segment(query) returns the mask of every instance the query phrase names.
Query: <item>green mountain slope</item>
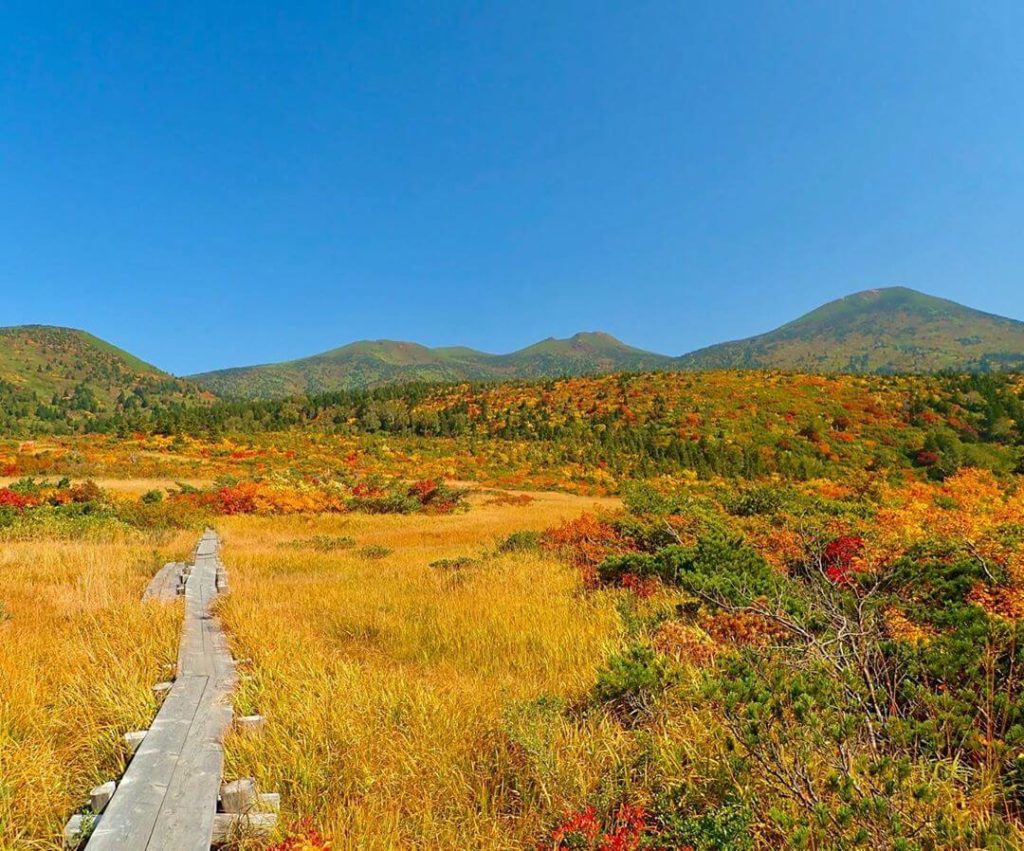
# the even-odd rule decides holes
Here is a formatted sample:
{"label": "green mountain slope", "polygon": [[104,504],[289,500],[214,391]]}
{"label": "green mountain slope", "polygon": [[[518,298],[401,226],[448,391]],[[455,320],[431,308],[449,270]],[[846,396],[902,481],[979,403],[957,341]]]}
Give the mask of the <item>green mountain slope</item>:
{"label": "green mountain slope", "polygon": [[532,378],[658,369],[672,364],[672,358],[632,348],[604,333],[581,333],[567,339],[548,339],[510,354],[494,355],[463,347],[430,348],[413,343],[382,340],[357,342],[318,355],[289,362],[221,370],[192,376],[193,381],[222,396],[269,398],[416,381],[498,380],[516,378]]}
{"label": "green mountain slope", "polygon": [[59,422],[145,409],[174,402],[199,401],[206,394],[189,382],[174,377],[122,350],[84,331],[50,326],[29,325],[0,328],[0,415],[26,420],[49,420]]}
{"label": "green mountain slope", "polygon": [[768,368],[807,372],[851,372],[870,373],[1013,370],[1024,370],[1024,323],[986,313],[902,287],[863,291],[827,304],[771,332],[742,340],[719,344],[687,354],[677,360],[679,369],[729,369]]}

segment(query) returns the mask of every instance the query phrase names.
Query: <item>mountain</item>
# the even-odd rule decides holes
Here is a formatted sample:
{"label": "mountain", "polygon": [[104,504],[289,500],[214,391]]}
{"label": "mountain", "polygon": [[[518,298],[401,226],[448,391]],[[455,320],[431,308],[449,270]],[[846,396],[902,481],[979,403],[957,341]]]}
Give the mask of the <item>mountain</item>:
{"label": "mountain", "polygon": [[604,333],[579,333],[568,339],[548,339],[510,354],[493,355],[462,347],[430,348],[413,343],[382,340],[357,342],[321,354],[289,362],[214,371],[191,376],[191,380],[217,394],[228,397],[271,398],[416,381],[446,382],[472,380],[492,381],[655,370],[770,369],[812,373],[874,373],[1015,370],[1024,371],[1024,323],[980,311],[902,287],[862,291],[824,305],[773,331],[743,340],[718,344],[675,358],[635,349]]}
{"label": "mountain", "polygon": [[99,338],[81,330],[41,325],[0,327],[0,413],[22,419],[71,419],[151,407],[173,401],[194,401],[206,394],[187,381],[176,378]]}
{"label": "mountain", "polygon": [[190,376],[194,382],[222,396],[268,398],[416,381],[438,381],[492,380],[553,377],[611,372],[652,370],[670,366],[674,359],[630,347],[603,332],[579,333],[568,339],[550,338],[510,354],[494,355],[463,347],[430,348],[414,343],[383,340],[357,342],[313,356],[288,362],[221,370]]}
{"label": "mountain", "polygon": [[675,361],[677,367],[689,370],[770,368],[813,373],[851,372],[860,373],[1015,370],[1024,370],[1024,323],[975,310],[960,304],[901,287],[867,290],[831,302],[771,332],[746,339],[714,345],[683,356]]}
{"label": "mountain", "polygon": [[494,355],[463,347],[428,347],[413,343],[384,340],[356,342],[318,355],[288,362],[206,372],[184,380],[175,377],[86,332],[74,329],[35,325],[0,328],[0,427],[15,421],[53,422],[55,428],[86,427],[90,418],[164,408],[173,403],[207,403],[216,395],[234,398],[273,398],[418,381],[440,382],[491,381],[663,370],[772,369],[812,373],[874,373],[956,371],[1024,370],[1024,322],[989,314],[908,289],[898,287],[863,291],[829,303],[773,331],[747,339],[719,344],[676,358],[635,349],[602,332],[579,333],[567,339],[550,338],[509,354]]}

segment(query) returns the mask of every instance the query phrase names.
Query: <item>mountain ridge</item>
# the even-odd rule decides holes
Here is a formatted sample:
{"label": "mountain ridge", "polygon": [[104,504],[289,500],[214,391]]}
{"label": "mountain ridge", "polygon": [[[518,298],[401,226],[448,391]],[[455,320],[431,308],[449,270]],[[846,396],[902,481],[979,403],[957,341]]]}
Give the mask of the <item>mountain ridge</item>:
{"label": "mountain ridge", "polygon": [[720,343],[674,357],[633,347],[602,331],[585,331],[566,338],[549,337],[510,353],[494,354],[463,346],[426,346],[413,342],[383,339],[355,341],[305,358],[209,371],[179,379],[86,331],[58,326],[28,325],[0,328],[0,386],[5,404],[40,410],[46,417],[78,410],[90,414],[209,398],[278,398],[402,383],[525,380],[608,373],[671,370],[761,369],[816,373],[873,373],[959,371],[1024,371],[1024,322],[989,313],[903,287],[865,290],[828,302],[775,329],[752,337]]}
{"label": "mountain ridge", "polygon": [[249,397],[292,395],[414,381],[507,380],[653,370],[774,369],[796,372],[851,373],[1024,370],[1024,323],[903,287],[868,289],[828,302],[769,332],[709,346],[675,357],[632,347],[603,332],[581,332],[564,339],[548,338],[509,354],[492,354],[458,346],[428,348],[419,344],[388,340],[360,341],[312,356],[283,363],[199,373],[189,378],[221,395]]}
{"label": "mountain ridge", "polygon": [[500,380],[518,378],[538,378],[663,368],[672,364],[672,358],[632,347],[603,332],[579,332],[568,338],[551,337],[510,353],[493,354],[462,346],[427,347],[416,343],[383,339],[358,341],[311,356],[273,364],[237,367],[191,375],[189,379],[221,395],[248,397],[295,395],[410,381]]}

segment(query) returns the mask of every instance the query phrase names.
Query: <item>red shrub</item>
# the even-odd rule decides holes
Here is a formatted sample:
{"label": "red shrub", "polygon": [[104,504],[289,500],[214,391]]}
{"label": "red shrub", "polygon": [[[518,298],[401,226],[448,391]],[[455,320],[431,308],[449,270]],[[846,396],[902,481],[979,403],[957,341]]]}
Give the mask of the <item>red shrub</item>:
{"label": "red shrub", "polygon": [[631,591],[639,597],[644,598],[651,597],[657,590],[659,586],[657,579],[650,577],[641,577],[632,573],[627,573],[622,575],[620,582],[621,586]]}
{"label": "red shrub", "polygon": [[571,815],[558,827],[552,833],[552,848],[556,849],[581,848],[591,848],[601,832],[601,826],[594,806],[588,806],[587,808]]}
{"label": "red shrub", "polygon": [[439,482],[433,479],[419,480],[409,487],[409,494],[418,500],[422,504],[429,502],[437,493],[439,486]]}
{"label": "red shrub", "polygon": [[625,553],[631,548],[614,527],[592,515],[586,513],[574,520],[567,521],[545,532],[541,541],[545,548],[557,552],[581,569],[587,584],[597,584],[596,566],[609,555]]}
{"label": "red shrub", "polygon": [[256,488],[251,483],[243,483],[238,485],[221,488],[218,492],[220,513],[228,515],[256,513],[255,494]]}
{"label": "red shrub", "polygon": [[31,501],[25,495],[12,491],[9,487],[0,488],[0,507],[10,507],[18,510],[22,510],[30,505]]}
{"label": "red shrub", "polygon": [[840,585],[849,585],[852,581],[851,573],[856,570],[856,560],[864,548],[864,539],[858,536],[843,536],[833,540],[825,547],[822,560],[826,576],[833,582]]}
{"label": "red shrub", "polygon": [[588,851],[634,851],[639,848],[647,827],[646,811],[643,807],[621,804],[610,824],[603,824],[594,807],[590,806],[570,816],[552,832],[550,845],[544,844],[539,848],[560,851],[570,849],[584,849]]}
{"label": "red shrub", "polygon": [[376,498],[384,495],[384,489],[370,482],[364,480],[356,484],[352,489],[352,496],[358,498]]}

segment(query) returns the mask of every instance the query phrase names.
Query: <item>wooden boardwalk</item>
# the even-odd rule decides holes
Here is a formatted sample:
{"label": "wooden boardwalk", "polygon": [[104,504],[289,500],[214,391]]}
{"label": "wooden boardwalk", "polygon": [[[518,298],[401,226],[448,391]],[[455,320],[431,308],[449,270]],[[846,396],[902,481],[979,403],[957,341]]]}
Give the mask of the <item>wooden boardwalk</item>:
{"label": "wooden boardwalk", "polygon": [[174,600],[178,594],[179,582],[185,565],[178,563],[168,563],[153,577],[142,597],[143,601],[154,599],[164,602],[169,602]]}
{"label": "wooden boardwalk", "polygon": [[[142,741],[88,841],[88,851],[142,851],[209,851],[214,834],[223,762],[222,740],[232,721],[230,698],[235,682],[234,664],[219,624],[209,609],[218,592],[218,574],[223,579],[216,534],[209,529],[201,538],[185,589],[186,608],[176,677],[152,725]],[[181,566],[167,566],[154,581],[149,596],[166,599],[177,584]]]}

